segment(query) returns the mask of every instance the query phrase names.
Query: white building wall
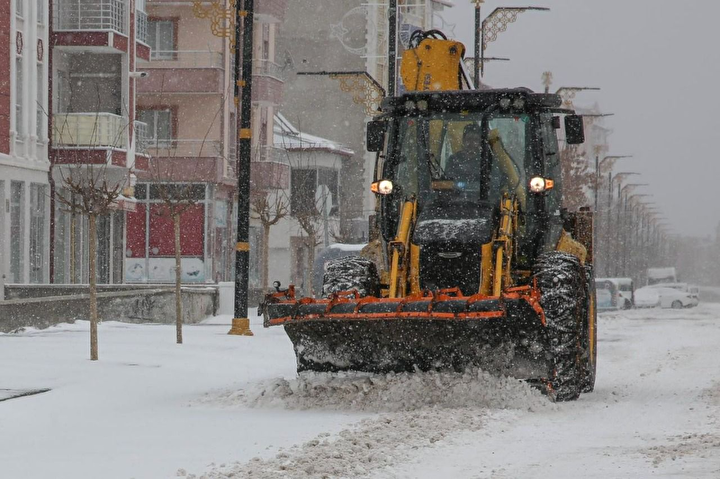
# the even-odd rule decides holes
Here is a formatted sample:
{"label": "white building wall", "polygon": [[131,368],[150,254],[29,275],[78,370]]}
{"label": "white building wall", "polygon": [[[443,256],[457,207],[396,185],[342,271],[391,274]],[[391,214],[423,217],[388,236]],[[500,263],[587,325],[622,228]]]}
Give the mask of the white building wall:
{"label": "white building wall", "polygon": [[[28,282],[32,279],[30,273],[31,197],[31,184],[44,185],[45,191],[44,203],[45,211],[43,224],[39,236],[43,242],[40,255],[41,281],[46,283],[49,278],[49,218],[50,204],[48,180],[49,163],[47,134],[48,76],[48,2],[13,0],[11,4],[11,30],[9,34],[11,45],[11,130],[10,155],[0,154],[0,244],[0,271],[5,277],[5,283],[16,280],[10,276],[11,254],[11,235],[19,233],[11,231],[11,186],[13,182],[22,183],[24,192],[22,208],[23,212],[21,236],[19,243],[22,247],[22,268],[17,282]],[[21,74],[18,78],[17,59],[21,61]],[[21,94],[18,96],[18,81],[21,81]],[[16,14],[18,6],[22,14]]]}

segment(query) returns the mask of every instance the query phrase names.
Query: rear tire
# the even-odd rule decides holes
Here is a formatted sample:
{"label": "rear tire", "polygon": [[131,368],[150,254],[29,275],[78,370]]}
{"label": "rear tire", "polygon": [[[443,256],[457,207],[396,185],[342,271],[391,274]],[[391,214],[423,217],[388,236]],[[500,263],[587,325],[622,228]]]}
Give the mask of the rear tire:
{"label": "rear tire", "polygon": [[582,360],[581,362],[583,375],[581,392],[586,393],[593,392],[595,387],[597,364],[597,309],[596,292],[594,271],[592,266],[585,265],[586,279],[587,305],[585,312],[586,320],[583,325],[583,332],[581,344],[582,350]]}
{"label": "rear tire", "polygon": [[674,300],[671,305],[672,309],[682,309],[683,307],[683,305],[681,301],[679,300]]}
{"label": "rear tire", "polygon": [[380,292],[380,281],[375,264],[369,259],[357,256],[348,256],[332,260],[327,263],[323,281],[322,295],[326,298],[336,293],[356,290],[361,297],[368,296],[379,296]]}
{"label": "rear tire", "polygon": [[558,252],[552,252],[541,255],[534,268],[534,274],[541,292],[540,304],[543,308],[546,320],[546,329],[549,348],[548,352],[553,371],[552,376],[549,380],[555,401],[565,401],[577,399],[583,389],[587,388],[587,381],[584,381],[583,362],[587,363],[589,357],[583,361],[582,341],[584,325],[587,321],[588,290],[586,286],[587,281],[584,269],[577,257],[566,253]]}

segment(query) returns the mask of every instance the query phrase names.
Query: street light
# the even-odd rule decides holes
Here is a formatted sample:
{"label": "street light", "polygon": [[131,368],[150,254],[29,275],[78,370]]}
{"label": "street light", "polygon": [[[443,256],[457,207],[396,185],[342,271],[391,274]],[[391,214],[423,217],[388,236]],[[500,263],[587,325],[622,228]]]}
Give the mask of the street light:
{"label": "street light", "polygon": [[[480,76],[484,76],[484,53],[488,44],[496,40],[499,33],[506,31],[508,24],[516,22],[518,14],[528,11],[549,11],[549,8],[539,7],[498,7],[487,17],[482,22],[480,26]],[[477,53],[477,36],[480,4],[485,1],[478,0],[476,3],[476,50]],[[479,85],[479,78],[476,78],[476,85]],[[476,58],[478,57],[476,52]]]}
{"label": "street light", "polygon": [[599,91],[601,88],[593,87],[560,87],[556,92],[562,99],[564,105],[568,107],[572,107],[572,102],[578,92],[583,91]]}

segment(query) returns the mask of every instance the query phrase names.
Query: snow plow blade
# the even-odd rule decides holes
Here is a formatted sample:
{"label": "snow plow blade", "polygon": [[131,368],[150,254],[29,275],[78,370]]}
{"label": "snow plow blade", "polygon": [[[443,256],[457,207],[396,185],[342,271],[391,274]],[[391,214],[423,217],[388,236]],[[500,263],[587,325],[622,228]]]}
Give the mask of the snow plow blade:
{"label": "snow plow blade", "polygon": [[302,299],[298,301],[269,300],[264,307],[266,326],[283,325],[294,346],[298,372],[308,370],[321,372],[360,371],[377,373],[437,370],[462,370],[475,366],[496,373],[527,379],[538,379],[550,377],[543,312],[539,305],[537,291],[528,287],[510,289],[500,297],[474,296],[470,297],[436,294],[400,299],[361,298],[338,295],[326,300]]}

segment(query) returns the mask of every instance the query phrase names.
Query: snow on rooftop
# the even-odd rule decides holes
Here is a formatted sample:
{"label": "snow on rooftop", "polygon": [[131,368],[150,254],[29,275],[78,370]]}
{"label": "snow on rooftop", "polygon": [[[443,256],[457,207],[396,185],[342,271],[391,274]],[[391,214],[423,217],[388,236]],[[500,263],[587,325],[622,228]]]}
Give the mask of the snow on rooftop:
{"label": "snow on rooftop", "polygon": [[343,156],[352,156],[355,152],[351,149],[336,142],[320,137],[301,132],[297,129],[280,113],[274,114],[274,146],[291,150],[300,149],[304,150],[309,149],[316,149],[334,152]]}

